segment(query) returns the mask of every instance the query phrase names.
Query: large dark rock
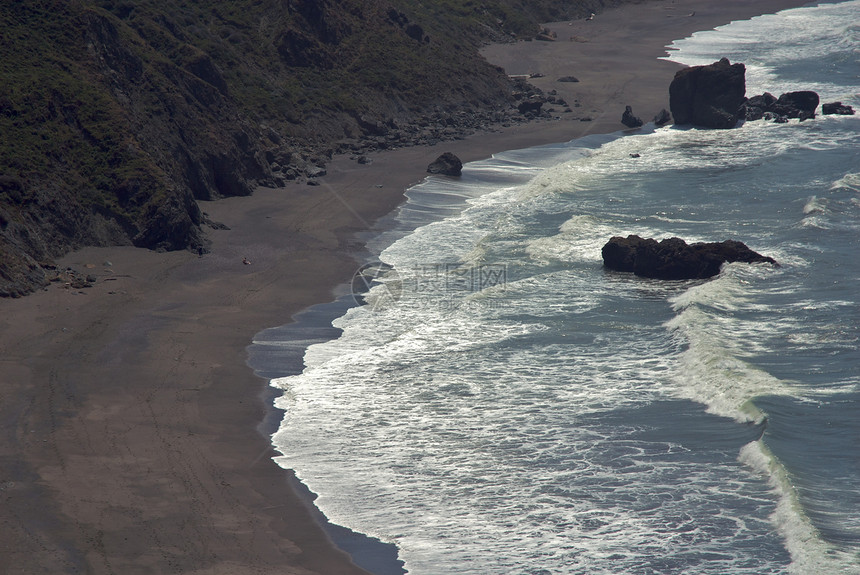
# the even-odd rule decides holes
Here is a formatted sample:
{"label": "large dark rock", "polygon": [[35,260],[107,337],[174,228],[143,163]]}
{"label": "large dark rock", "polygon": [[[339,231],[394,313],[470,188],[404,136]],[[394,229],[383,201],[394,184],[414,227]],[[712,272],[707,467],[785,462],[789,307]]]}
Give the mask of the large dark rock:
{"label": "large dark rock", "polygon": [[772,258],[759,254],[738,241],[729,240],[721,242],[688,244],[682,239],[676,237],[665,239],[659,242],[653,239],[644,239],[637,235],[630,235],[625,238],[616,236],[610,239],[602,249],[604,264],[607,268],[617,271],[632,272],[638,276],[651,278],[672,280],[709,278],[718,274],[723,263],[730,262],[763,263],[778,264]]}
{"label": "large dark rock", "polygon": [[457,156],[450,152],[446,152],[441,155],[427,167],[427,172],[431,174],[439,174],[451,176],[460,176],[462,169],[462,162]]}
{"label": "large dark rock", "polygon": [[677,72],[670,86],[670,110],[676,124],[689,124],[709,128],[733,128],[741,118],[740,108],[745,100],[745,66],[741,64],[731,64],[728,59],[724,58],[714,64],[690,67]]}

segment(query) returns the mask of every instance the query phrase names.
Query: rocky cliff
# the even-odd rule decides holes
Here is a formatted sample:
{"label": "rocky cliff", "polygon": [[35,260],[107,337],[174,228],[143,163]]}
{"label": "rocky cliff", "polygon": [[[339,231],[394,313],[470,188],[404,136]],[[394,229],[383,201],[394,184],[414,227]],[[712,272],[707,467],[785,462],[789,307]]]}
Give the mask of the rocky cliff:
{"label": "rocky cliff", "polygon": [[476,5],[448,0],[423,1],[413,0],[226,0],[158,2],[154,0],[33,0],[0,4],[0,242],[0,296],[20,296],[42,285],[53,258],[84,245],[131,245],[162,250],[206,249],[205,218],[195,200],[250,194],[257,185],[275,185],[313,173],[336,152],[424,142],[458,130],[471,130],[516,116],[516,88],[502,71],[481,60],[477,50],[481,43],[537,34],[537,23],[597,10],[613,0],[583,0],[579,2],[492,0]]}

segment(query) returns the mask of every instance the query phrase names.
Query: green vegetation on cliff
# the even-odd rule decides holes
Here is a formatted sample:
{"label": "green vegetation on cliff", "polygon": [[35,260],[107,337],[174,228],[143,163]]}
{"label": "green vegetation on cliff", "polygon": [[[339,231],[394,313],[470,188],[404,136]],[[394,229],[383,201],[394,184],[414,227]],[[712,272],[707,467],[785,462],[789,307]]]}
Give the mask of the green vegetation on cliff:
{"label": "green vegetation on cliff", "polygon": [[29,0],[0,3],[0,295],[22,295],[42,284],[51,259],[80,246],[129,244],[156,249],[205,248],[204,218],[195,200],[250,194],[256,185],[278,183],[272,167],[320,165],[347,141],[386,133],[390,129],[426,124],[431,116],[455,124],[458,116],[510,108],[513,102],[511,80],[477,55],[482,42],[534,36],[540,23],[598,9],[604,1],[512,0],[459,1],[449,0],[174,0]]}

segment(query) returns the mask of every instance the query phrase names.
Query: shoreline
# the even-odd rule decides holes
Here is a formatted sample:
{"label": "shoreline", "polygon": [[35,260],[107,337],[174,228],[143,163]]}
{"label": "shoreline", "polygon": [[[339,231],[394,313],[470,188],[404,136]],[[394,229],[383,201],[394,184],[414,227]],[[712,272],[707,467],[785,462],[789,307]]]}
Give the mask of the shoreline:
{"label": "shoreline", "polygon": [[[365,573],[331,542],[283,469],[271,460],[276,454],[264,432],[268,384],[248,368],[246,348],[262,329],[290,323],[299,311],[332,299],[332,291],[350,279],[362,248],[356,236],[401,204],[404,190],[424,179],[426,166],[443,152],[452,151],[465,162],[486,158],[496,152],[572,140],[588,134],[621,131],[620,116],[627,104],[646,122],[668,104],[668,85],[679,65],[656,59],[670,41],[727,23],[808,3],[788,0],[751,3],[735,0],[714,7],[703,0],[660,0],[608,10],[589,22],[553,23],[560,40],[486,47],[485,54],[494,64],[504,63],[508,74],[542,73],[533,83],[582,106],[554,121],[533,123],[452,142],[368,154],[374,163],[362,166],[342,155],[333,159],[320,186],[293,185],[281,190],[259,189],[253,196],[199,203],[212,219],[230,228],[211,230],[212,252],[201,258],[188,252],[159,254],[130,247],[85,249],[61,258],[58,263],[98,277],[94,287],[83,291],[54,285],[23,299],[0,301],[0,398],[4,440],[0,446],[0,547],[0,571],[6,573],[61,572],[116,573]],[[576,75],[578,83],[556,83],[562,75]],[[593,117],[589,123],[572,117],[584,114]]]}

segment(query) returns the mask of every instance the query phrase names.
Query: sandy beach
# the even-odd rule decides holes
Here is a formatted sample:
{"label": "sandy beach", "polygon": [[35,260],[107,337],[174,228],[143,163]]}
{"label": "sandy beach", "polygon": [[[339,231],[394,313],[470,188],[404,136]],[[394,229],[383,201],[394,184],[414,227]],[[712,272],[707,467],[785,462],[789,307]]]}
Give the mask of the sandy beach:
{"label": "sandy beach", "polygon": [[[512,75],[541,74],[533,83],[578,105],[555,120],[514,127],[432,147],[414,147],[372,154],[369,166],[340,155],[333,160],[319,186],[293,185],[283,189],[260,189],[253,196],[201,203],[202,210],[227,229],[209,229],[212,252],[201,257],[189,252],[159,253],[129,247],[84,249],[57,262],[97,278],[92,288],[75,289],[58,282],[26,298],[0,302],[0,574],[46,573],[323,574],[366,574],[332,543],[286,472],[271,461],[275,453],[261,427],[268,401],[267,382],[255,376],[246,363],[246,348],[259,330],[287,323],[299,310],[330,299],[333,288],[351,279],[361,247],[355,236],[400,204],[406,189],[424,178],[427,165],[443,152],[452,151],[465,162],[489,157],[493,153],[621,130],[620,118],[626,104],[646,122],[668,104],[668,86],[679,66],[659,59],[670,41],[740,19],[807,4],[791,0],[708,2],[704,0],[657,0],[627,5],[598,15],[591,21],[553,23],[556,42],[524,42],[486,47],[484,55]],[[557,82],[558,77],[573,75],[579,83]]]}

